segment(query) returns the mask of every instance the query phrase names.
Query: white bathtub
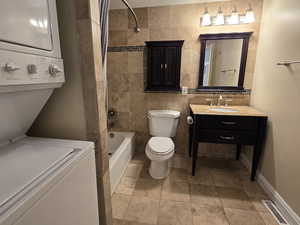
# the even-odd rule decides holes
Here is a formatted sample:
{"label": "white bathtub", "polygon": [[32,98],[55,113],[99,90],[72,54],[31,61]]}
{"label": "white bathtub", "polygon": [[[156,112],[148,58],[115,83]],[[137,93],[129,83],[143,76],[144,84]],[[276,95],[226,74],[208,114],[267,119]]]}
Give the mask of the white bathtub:
{"label": "white bathtub", "polygon": [[109,164],[110,174],[111,189],[113,193],[127,167],[128,164],[132,157],[134,153],[135,147],[134,133],[132,132],[109,132],[108,139]]}

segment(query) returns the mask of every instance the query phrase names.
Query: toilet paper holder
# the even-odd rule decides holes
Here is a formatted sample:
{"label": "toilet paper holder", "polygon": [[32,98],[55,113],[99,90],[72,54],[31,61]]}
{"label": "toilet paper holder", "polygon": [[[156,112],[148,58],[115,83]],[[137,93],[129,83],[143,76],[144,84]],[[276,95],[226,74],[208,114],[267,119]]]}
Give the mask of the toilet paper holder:
{"label": "toilet paper holder", "polygon": [[187,124],[189,124],[190,125],[194,123],[194,121],[192,117],[190,116],[188,116],[187,119]]}

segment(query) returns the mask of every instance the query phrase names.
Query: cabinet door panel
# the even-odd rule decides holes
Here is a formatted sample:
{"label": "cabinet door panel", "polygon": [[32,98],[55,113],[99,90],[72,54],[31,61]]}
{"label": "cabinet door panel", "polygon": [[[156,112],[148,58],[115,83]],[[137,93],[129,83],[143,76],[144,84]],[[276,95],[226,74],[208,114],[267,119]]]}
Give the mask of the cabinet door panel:
{"label": "cabinet door panel", "polygon": [[167,47],[165,50],[165,56],[164,75],[164,82],[165,86],[169,87],[172,89],[174,89],[179,88],[179,84],[180,62],[179,57],[180,59],[180,49],[177,47]]}
{"label": "cabinet door panel", "polygon": [[150,58],[151,56],[151,64],[149,69],[151,70],[150,72],[151,76],[149,78],[149,83],[148,83],[150,87],[158,87],[162,86],[164,80],[163,77],[163,57],[164,49],[160,47],[155,47],[151,49]]}

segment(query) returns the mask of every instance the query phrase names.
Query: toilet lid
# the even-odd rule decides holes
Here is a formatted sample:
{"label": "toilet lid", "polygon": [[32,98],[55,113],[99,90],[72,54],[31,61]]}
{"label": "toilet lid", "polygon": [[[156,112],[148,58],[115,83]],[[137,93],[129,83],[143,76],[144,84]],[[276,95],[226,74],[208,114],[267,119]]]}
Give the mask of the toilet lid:
{"label": "toilet lid", "polygon": [[174,144],[171,138],[165,137],[152,137],[149,141],[148,146],[152,153],[157,154],[167,154],[174,150]]}

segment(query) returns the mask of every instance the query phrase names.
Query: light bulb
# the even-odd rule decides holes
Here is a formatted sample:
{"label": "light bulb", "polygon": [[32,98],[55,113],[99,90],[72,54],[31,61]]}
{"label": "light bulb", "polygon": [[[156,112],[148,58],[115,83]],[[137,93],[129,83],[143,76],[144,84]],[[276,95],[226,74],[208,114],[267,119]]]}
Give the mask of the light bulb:
{"label": "light bulb", "polygon": [[211,25],[211,17],[209,13],[208,12],[207,8],[206,8],[204,13],[202,17],[202,26],[207,26]]}
{"label": "light bulb", "polygon": [[245,21],[243,22],[248,23],[253,23],[255,20],[255,16],[253,11],[251,7],[251,5],[249,5],[249,7],[246,11],[245,17]]}
{"label": "light bulb", "polygon": [[229,20],[229,24],[239,24],[239,15],[236,9],[236,7],[234,7],[234,10],[233,8],[232,13]]}
{"label": "light bulb", "polygon": [[225,23],[224,18],[223,12],[222,11],[220,6],[219,8],[216,19],[215,24],[218,25],[223,25]]}

